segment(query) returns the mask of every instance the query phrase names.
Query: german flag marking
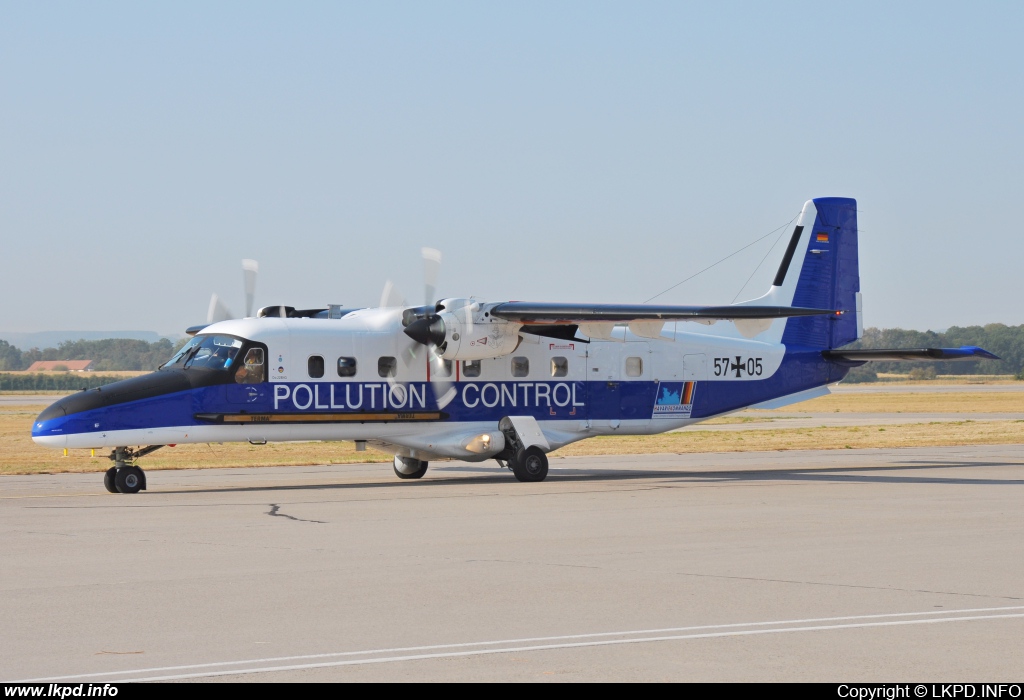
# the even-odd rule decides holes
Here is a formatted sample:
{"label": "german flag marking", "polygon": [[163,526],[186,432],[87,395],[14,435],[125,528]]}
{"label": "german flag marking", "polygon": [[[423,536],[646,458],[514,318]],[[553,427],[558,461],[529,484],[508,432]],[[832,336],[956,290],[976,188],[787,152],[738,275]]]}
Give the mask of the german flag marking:
{"label": "german flag marking", "polygon": [[680,403],[683,405],[691,404],[693,400],[694,382],[685,382],[684,386],[682,399]]}

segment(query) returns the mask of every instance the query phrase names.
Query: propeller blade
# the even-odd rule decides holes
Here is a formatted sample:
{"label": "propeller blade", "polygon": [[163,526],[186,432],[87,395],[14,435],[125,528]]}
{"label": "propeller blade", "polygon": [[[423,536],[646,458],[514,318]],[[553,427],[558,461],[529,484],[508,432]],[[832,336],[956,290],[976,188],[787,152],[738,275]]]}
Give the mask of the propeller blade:
{"label": "propeller blade", "polygon": [[425,305],[430,306],[436,303],[436,291],[441,262],[441,252],[435,249],[425,247],[421,249],[421,253],[424,263],[424,267]]}
{"label": "propeller blade", "polygon": [[408,368],[410,366],[416,361],[420,351],[424,346],[417,342],[411,342],[404,349],[399,352],[399,356],[403,361],[404,365]]}
{"label": "propeller blade", "polygon": [[452,377],[454,361],[448,363],[436,353],[432,346],[429,353],[430,373],[431,386],[438,406],[441,410],[450,403],[458,394]]}
{"label": "propeller blade", "polygon": [[258,262],[251,259],[243,259],[242,263],[245,294],[245,318],[252,317],[253,311],[255,286],[258,269]]}
{"label": "propeller blade", "polygon": [[211,298],[207,316],[207,325],[221,321],[233,319],[233,314],[220,299],[215,292]]}
{"label": "propeller blade", "polygon": [[406,305],[404,298],[400,292],[391,280],[387,280],[381,295],[380,306],[386,308],[402,307]]}
{"label": "propeller blade", "polygon": [[464,331],[467,336],[471,336],[473,332],[473,320],[475,313],[479,310],[480,306],[478,302],[473,302],[464,306],[460,309],[463,316],[462,321],[464,325]]}

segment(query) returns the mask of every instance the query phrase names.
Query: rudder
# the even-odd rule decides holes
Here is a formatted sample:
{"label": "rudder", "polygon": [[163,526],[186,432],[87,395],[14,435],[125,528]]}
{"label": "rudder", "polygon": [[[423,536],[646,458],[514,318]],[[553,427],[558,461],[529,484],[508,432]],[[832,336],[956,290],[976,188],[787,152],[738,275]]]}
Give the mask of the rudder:
{"label": "rudder", "polygon": [[[861,333],[859,319],[860,298],[856,199],[831,197],[811,200],[806,203],[772,288],[773,297],[790,297],[786,302],[797,307],[828,308],[842,311],[842,315],[789,318],[781,340],[785,345],[818,348],[837,348],[857,340]],[[801,259],[799,269],[791,263]]]}

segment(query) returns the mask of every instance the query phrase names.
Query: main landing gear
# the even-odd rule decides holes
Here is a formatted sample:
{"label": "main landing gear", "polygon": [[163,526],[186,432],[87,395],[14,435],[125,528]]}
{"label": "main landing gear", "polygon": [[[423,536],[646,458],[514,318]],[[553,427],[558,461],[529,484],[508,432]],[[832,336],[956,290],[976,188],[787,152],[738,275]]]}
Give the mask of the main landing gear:
{"label": "main landing gear", "polygon": [[518,481],[523,482],[539,482],[544,480],[548,473],[548,460],[546,455],[540,447],[534,445],[517,450],[514,454],[503,459],[499,456],[496,460],[500,466],[510,469]]}
{"label": "main landing gear", "polygon": [[520,482],[539,482],[544,480],[548,474],[548,460],[544,451],[540,446],[533,444],[527,445],[511,419],[505,418],[500,422],[499,427],[505,436],[506,446],[503,452],[496,456],[496,460],[500,466],[509,468]]}
{"label": "main landing gear", "polygon": [[426,473],[428,466],[428,462],[410,457],[405,457],[396,455],[393,462],[395,474],[401,479],[419,479]]}
{"label": "main landing gear", "polygon": [[133,494],[146,489],[146,477],[144,471],[135,464],[136,460],[162,447],[162,445],[154,445],[137,450],[127,447],[117,447],[108,457],[116,464],[105,472],[104,479],[104,485],[108,492],[114,493]]}

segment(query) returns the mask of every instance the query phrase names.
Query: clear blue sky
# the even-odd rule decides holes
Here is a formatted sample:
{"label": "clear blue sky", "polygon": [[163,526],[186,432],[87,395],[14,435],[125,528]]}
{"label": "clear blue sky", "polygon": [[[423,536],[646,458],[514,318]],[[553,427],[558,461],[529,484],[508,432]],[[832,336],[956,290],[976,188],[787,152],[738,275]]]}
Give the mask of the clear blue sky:
{"label": "clear blue sky", "polygon": [[[212,291],[242,310],[241,257],[254,257],[262,264],[256,303],[374,305],[389,276],[417,303],[422,295],[418,248],[426,244],[444,251],[440,294],[494,299],[640,302],[791,219],[806,199],[818,196],[856,196],[861,210],[861,268],[867,325],[924,329],[992,322],[1024,323],[1024,231],[1015,213],[1024,183],[1024,3],[599,3],[572,3],[46,3],[0,2],[0,331],[148,329],[175,333],[204,319]],[[774,236],[661,298],[666,303],[729,303],[767,252],[743,298],[760,295],[783,253]]]}

